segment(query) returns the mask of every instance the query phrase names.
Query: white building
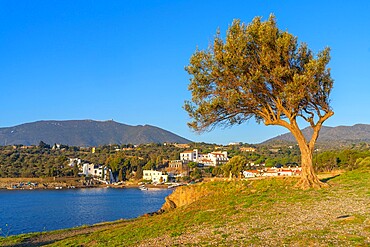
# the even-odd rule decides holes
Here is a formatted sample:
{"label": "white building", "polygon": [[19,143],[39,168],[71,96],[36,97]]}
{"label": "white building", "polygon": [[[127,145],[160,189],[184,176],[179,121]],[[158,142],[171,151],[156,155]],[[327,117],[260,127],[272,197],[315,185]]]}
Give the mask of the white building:
{"label": "white building", "polygon": [[180,160],[189,162],[194,161],[192,162],[197,162],[199,154],[198,151],[198,149],[194,149],[193,151],[187,151],[180,153]]}
{"label": "white building", "polygon": [[154,183],[163,183],[168,181],[168,175],[162,174],[162,172],[161,171],[147,170],[143,170],[143,179],[145,180],[149,180],[153,182]]}
{"label": "white building", "polygon": [[255,152],[256,150],[256,148],[250,147],[240,147],[240,151],[245,152]]}
{"label": "white building", "polygon": [[104,178],[102,179],[106,180],[107,176],[107,173],[109,173],[109,171],[107,167],[102,165],[98,165],[86,163],[82,165],[82,174],[86,176],[90,176],[88,175],[95,177],[102,178],[103,172],[104,174]]}
{"label": "white building", "polygon": [[223,152],[212,152],[208,154],[208,158],[212,161],[213,166],[215,166],[219,164],[222,164],[228,162],[227,152],[225,151]]}
{"label": "white building", "polygon": [[251,178],[259,176],[259,172],[255,170],[245,170],[247,171],[243,171],[243,176],[246,178]]}
{"label": "white building", "polygon": [[301,167],[297,167],[281,168],[271,167],[273,168],[269,168],[261,170],[262,174],[262,176],[268,177],[279,176],[297,176],[301,174]]}
{"label": "white building", "polygon": [[77,158],[69,158],[69,162],[68,166],[73,167],[76,165],[80,166],[82,161],[81,159]]}
{"label": "white building", "polygon": [[227,145],[232,146],[236,146],[241,145],[241,142],[231,142]]}
{"label": "white building", "polygon": [[200,154],[197,149],[192,150],[194,151],[187,151],[180,153],[180,160],[184,161],[185,162],[197,162],[205,165],[206,166],[214,166],[225,163],[229,160],[227,156],[227,152],[226,151],[222,152],[213,152],[206,154]]}

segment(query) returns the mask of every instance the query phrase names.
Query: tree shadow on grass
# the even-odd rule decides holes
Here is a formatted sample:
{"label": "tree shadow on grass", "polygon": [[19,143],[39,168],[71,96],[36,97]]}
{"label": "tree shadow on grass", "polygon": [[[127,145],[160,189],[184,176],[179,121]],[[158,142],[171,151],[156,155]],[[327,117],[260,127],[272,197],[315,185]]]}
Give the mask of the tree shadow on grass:
{"label": "tree shadow on grass", "polygon": [[322,179],[320,179],[320,181],[326,183],[332,179],[337,177],[341,175],[339,174],[336,175]]}

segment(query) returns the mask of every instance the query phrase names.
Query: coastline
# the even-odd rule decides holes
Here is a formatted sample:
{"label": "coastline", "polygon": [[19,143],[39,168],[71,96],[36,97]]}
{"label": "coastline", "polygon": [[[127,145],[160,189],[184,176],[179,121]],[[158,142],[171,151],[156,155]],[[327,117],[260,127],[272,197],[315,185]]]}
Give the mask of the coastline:
{"label": "coastline", "polygon": [[[1,215],[0,230],[1,228],[5,231],[0,233],[0,237],[6,235],[12,236],[47,231],[52,231],[63,230],[83,226],[90,226],[112,222],[119,220],[131,220],[153,214],[162,207],[166,197],[174,191],[166,188],[156,188],[149,192],[145,191],[143,192],[135,188],[104,188],[86,189],[64,189],[63,191],[43,190],[37,190],[33,191],[25,190],[4,190],[0,193],[2,200],[9,198],[6,202],[15,201],[19,203],[4,203],[0,209],[1,212],[8,212]],[[102,215],[92,213],[86,208],[92,208],[96,209],[99,208],[96,212],[100,212],[109,208],[110,213]],[[24,217],[30,219],[37,219],[34,224],[24,223]],[[68,215],[67,217],[61,216],[55,217],[55,211],[62,215]],[[41,214],[39,209],[45,207],[45,211],[43,208]],[[53,201],[50,205],[47,203],[51,200]],[[81,206],[85,209],[80,212]],[[35,214],[32,212],[36,207]],[[121,206],[117,208],[116,204]],[[14,214],[13,211],[19,212]],[[77,214],[70,212],[78,212]],[[10,230],[8,234],[6,230]],[[89,217],[93,215],[96,217]]]}
{"label": "coastline", "polygon": [[91,181],[87,181],[83,178],[72,178],[50,177],[45,178],[0,178],[0,189],[15,190],[34,190],[32,189],[39,190],[48,189],[75,188],[79,188],[98,187],[98,184]]}
{"label": "coastline", "polygon": [[[92,179],[86,179],[83,177],[74,178],[58,177],[50,177],[46,178],[0,178],[0,190],[44,190],[67,189],[96,188],[138,188],[143,184],[139,181],[129,181],[112,184],[105,184],[98,180]],[[170,185],[166,184],[144,184],[149,189],[169,189]]]}

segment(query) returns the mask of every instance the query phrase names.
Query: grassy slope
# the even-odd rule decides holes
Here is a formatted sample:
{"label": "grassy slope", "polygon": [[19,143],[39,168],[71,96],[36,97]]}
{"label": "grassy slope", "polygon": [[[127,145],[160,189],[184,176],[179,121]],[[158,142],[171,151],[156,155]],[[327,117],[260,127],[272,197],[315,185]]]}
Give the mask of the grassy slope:
{"label": "grassy slope", "polygon": [[13,245],[20,246],[32,243],[40,245],[47,244],[54,246],[180,246],[280,246],[370,246],[370,172],[354,171],[343,174],[328,181],[331,187],[326,189],[302,191],[294,188],[295,179],[290,178],[282,179],[269,179],[256,181],[228,182],[212,182],[194,186],[202,186],[209,190],[209,195],[190,205],[163,214],[150,217],[143,217],[135,220],[119,222],[94,228],[88,227],[75,232],[76,236],[71,236],[73,231],[67,230],[41,234],[29,234],[0,239],[0,245],[8,246]]}

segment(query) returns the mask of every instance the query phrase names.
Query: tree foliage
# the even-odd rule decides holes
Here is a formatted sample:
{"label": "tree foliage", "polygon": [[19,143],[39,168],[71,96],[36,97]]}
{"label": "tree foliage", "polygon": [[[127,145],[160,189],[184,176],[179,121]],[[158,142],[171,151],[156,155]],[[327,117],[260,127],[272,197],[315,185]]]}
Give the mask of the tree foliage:
{"label": "tree foliage", "polygon": [[261,23],[261,18],[255,18],[250,25],[246,25],[238,20],[234,21],[227,31],[226,41],[223,41],[218,32],[213,44],[205,51],[197,50],[190,60],[190,64],[186,69],[192,77],[189,89],[192,93],[192,102],[186,102],[185,108],[194,120],[188,125],[199,132],[219,124],[224,124],[228,125],[239,124],[253,117],[259,122],[263,121],[267,125],[271,124],[286,125],[282,120],[294,121],[297,117],[301,117],[315,127],[315,115],[322,117],[326,114],[332,115],[332,111],[329,105],[329,96],[333,83],[330,74],[330,69],[326,68],[330,59],[328,47],[315,57],[312,51],[303,43],[298,45],[297,38],[285,31],[281,31],[277,28],[274,16],[270,16],[269,20]]}
{"label": "tree foliage", "polygon": [[246,168],[248,162],[245,156],[239,155],[232,157],[227,163],[222,166],[222,168],[224,171],[225,176],[233,176],[240,177],[241,172]]}
{"label": "tree foliage", "polygon": [[[328,66],[330,59],[330,49],[326,48],[315,56],[305,43],[298,44],[297,38],[286,31],[279,30],[274,16],[272,14],[267,21],[263,22],[260,17],[255,18],[248,26],[236,19],[228,29],[225,40],[217,33],[213,43],[205,51],[197,50],[192,56],[186,70],[191,76],[189,88],[192,94],[192,100],[185,102],[184,108],[194,120],[187,125],[199,132],[211,129],[218,125],[224,125],[229,126],[242,123],[252,118],[267,125],[277,125],[282,126],[290,130],[298,142],[302,156],[302,165],[303,169],[302,178],[306,177],[304,183],[310,187],[320,183],[313,171],[312,164],[312,153],[322,125],[324,121],[333,115],[329,98],[333,83]],[[313,128],[313,134],[310,140],[306,140],[298,125],[297,119],[303,119]]]}

